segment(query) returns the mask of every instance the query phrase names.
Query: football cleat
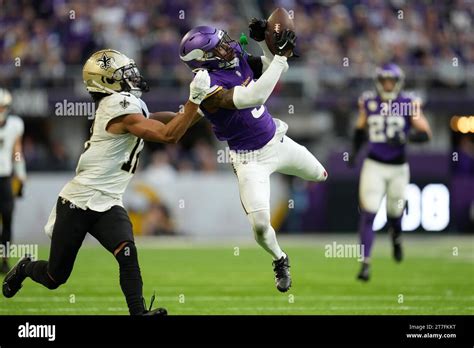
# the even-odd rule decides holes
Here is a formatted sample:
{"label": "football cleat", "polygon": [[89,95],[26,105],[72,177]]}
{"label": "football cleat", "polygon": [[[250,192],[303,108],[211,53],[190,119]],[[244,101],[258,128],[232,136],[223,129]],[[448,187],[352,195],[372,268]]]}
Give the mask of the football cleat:
{"label": "football cleat", "polygon": [[394,242],[393,245],[393,256],[396,262],[400,263],[403,259],[403,253],[402,249],[401,242]]}
{"label": "football cleat", "polygon": [[364,262],[362,265],[361,269],[356,279],[366,282],[370,279],[370,266],[369,264]]}
{"label": "football cleat", "polygon": [[273,261],[274,270],[275,274],[275,280],[277,289],[281,292],[285,292],[289,290],[292,284],[292,281],[289,269],[290,267],[289,258],[287,254],[286,257],[282,256],[279,260]]}
{"label": "football cleat", "polygon": [[401,242],[401,234],[399,233],[395,233],[392,229],[391,234],[391,236],[393,248],[393,257],[395,261],[399,263],[403,260],[403,254]]}
{"label": "football cleat", "polygon": [[147,310],[141,315],[146,316],[165,316],[168,314],[166,309],[164,308],[156,308],[158,309],[151,310]]}
{"label": "football cleat", "polygon": [[9,267],[7,259],[5,259],[2,261],[2,265],[0,267],[0,273],[4,274],[8,273],[8,272],[10,269],[10,267]]}
{"label": "football cleat", "polygon": [[20,259],[16,265],[8,272],[4,279],[2,289],[3,294],[6,298],[10,298],[14,296],[22,287],[22,283],[26,277],[23,270],[26,265],[31,261],[30,255],[26,255]]}
{"label": "football cleat", "polygon": [[[151,308],[152,308],[156,295],[154,293],[151,298],[150,305],[148,310],[145,309],[141,315],[144,316],[166,316],[168,313],[166,309],[164,308],[157,308],[152,310]],[[144,306],[146,309],[146,304],[144,299],[143,300]]]}

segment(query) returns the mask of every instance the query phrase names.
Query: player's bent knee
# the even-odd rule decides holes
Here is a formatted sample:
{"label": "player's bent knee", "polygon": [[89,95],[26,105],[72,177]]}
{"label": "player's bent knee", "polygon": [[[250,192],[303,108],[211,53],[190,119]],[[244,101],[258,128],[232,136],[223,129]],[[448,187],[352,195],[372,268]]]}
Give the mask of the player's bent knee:
{"label": "player's bent knee", "polygon": [[50,290],[54,290],[58,288],[62,285],[66,283],[68,278],[68,275],[66,275],[62,277],[55,277],[54,280],[48,272],[46,281],[47,280],[45,284],[44,285]]}
{"label": "player's bent knee", "polygon": [[252,228],[256,236],[257,237],[262,235],[266,233],[270,227],[270,215],[268,211],[264,210],[263,211],[259,211],[252,213],[249,214],[250,219],[252,226]]}
{"label": "player's bent knee", "polygon": [[138,258],[137,253],[137,249],[134,243],[132,242],[126,242],[115,255],[115,257],[118,262],[121,266],[124,265],[129,265],[137,263]]}

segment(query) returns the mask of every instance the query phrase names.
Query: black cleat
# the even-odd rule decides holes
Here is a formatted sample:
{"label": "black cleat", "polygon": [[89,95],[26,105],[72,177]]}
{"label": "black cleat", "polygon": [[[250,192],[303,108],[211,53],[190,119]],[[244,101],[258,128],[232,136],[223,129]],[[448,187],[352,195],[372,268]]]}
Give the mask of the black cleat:
{"label": "black cleat", "polygon": [[289,258],[287,254],[285,258],[282,256],[279,260],[273,261],[274,270],[275,274],[275,280],[277,289],[281,292],[285,292],[289,290],[292,284],[292,281],[289,269],[290,267]]}
{"label": "black cleat", "polygon": [[10,298],[14,296],[22,287],[22,282],[25,280],[26,276],[23,271],[24,266],[30,262],[31,262],[31,258],[29,255],[25,255],[24,257],[20,259],[16,265],[8,272],[4,279],[2,289],[4,297]]}
{"label": "black cleat", "polygon": [[400,263],[403,259],[403,253],[401,243],[399,243],[393,245],[393,256],[396,262]]}
{"label": "black cleat", "polygon": [[[166,316],[168,313],[166,309],[164,308],[159,308],[152,310],[151,308],[155,299],[155,292],[152,296],[150,305],[148,310],[145,309],[141,315],[144,316]],[[143,298],[144,307],[146,307],[146,304],[144,299]]]}
{"label": "black cleat", "polygon": [[365,282],[369,281],[370,277],[370,266],[369,264],[364,262],[362,265],[361,269],[357,277],[357,279]]}
{"label": "black cleat", "polygon": [[141,315],[146,316],[165,316],[168,314],[166,309],[164,308],[156,308],[158,309],[151,310],[147,310]]}
{"label": "black cleat", "polygon": [[9,272],[10,268],[8,264],[7,258],[2,261],[2,265],[0,267],[0,273],[5,274]]}
{"label": "black cleat", "polygon": [[398,235],[396,235],[392,234],[393,253],[393,257],[396,262],[400,263],[403,259],[403,254],[401,242],[401,238],[400,234]]}

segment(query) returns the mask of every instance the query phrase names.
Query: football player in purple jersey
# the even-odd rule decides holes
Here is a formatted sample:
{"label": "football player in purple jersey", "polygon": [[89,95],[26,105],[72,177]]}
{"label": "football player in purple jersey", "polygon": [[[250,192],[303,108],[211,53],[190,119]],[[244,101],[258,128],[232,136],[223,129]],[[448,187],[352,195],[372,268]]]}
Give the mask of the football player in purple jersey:
{"label": "football player in purple jersey", "polygon": [[353,140],[353,150],[348,163],[353,164],[357,154],[364,142],[368,140],[368,154],[363,164],[360,177],[359,192],[359,201],[361,212],[359,228],[361,244],[364,248],[364,259],[357,279],[368,281],[370,277],[370,255],[375,234],[373,230],[373,222],[385,194],[387,198],[387,216],[393,247],[393,257],[397,262],[401,262],[403,257],[401,243],[402,217],[406,202],[404,193],[409,181],[409,168],[406,158],[405,150],[407,142],[424,142],[429,140],[431,136],[431,131],[428,123],[422,111],[420,99],[402,91],[404,80],[404,72],[395,64],[386,64],[376,69],[375,87],[377,92],[364,92],[359,99],[359,114]]}
{"label": "football player in purple jersey", "polygon": [[180,47],[180,58],[191,70],[204,69],[208,70],[211,80],[211,88],[207,97],[200,108],[202,115],[212,124],[213,130],[217,138],[228,143],[232,165],[237,176],[242,205],[252,226],[256,241],[272,256],[277,290],[284,292],[291,287],[290,265],[288,256],[282,251],[277,241],[275,232],[270,222],[270,175],[274,172],[297,176],[306,180],[318,182],[327,180],[327,172],[317,159],[305,148],[285,135],[288,128],[287,124],[271,116],[265,104],[281,76],[288,68],[287,58],[293,55],[296,38],[294,31],[286,30],[276,35],[275,56],[271,53],[264,39],[267,21],[252,19],[250,26],[250,37],[258,42],[263,51],[263,56],[254,57],[245,52],[239,44],[231,39],[224,30],[206,26],[200,26],[191,30],[183,37]]}

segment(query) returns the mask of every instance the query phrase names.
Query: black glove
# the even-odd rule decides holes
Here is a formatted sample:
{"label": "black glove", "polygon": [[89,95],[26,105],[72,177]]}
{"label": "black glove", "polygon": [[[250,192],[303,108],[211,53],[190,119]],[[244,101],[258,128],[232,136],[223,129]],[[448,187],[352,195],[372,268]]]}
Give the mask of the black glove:
{"label": "black glove", "polygon": [[263,41],[265,38],[265,32],[267,25],[267,20],[265,19],[260,19],[252,18],[249,24],[249,36],[253,39],[258,42]]}
{"label": "black glove", "polygon": [[[292,31],[288,29],[285,30],[285,31],[280,34],[274,32],[275,40],[275,51],[277,55],[282,55],[280,56],[286,55],[286,53],[290,52],[292,53],[296,45],[296,38],[297,40],[296,34]],[[287,56],[291,56],[293,54],[291,54]]]}

